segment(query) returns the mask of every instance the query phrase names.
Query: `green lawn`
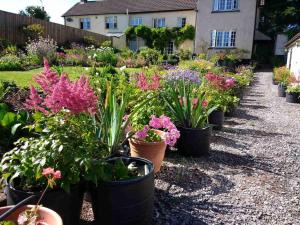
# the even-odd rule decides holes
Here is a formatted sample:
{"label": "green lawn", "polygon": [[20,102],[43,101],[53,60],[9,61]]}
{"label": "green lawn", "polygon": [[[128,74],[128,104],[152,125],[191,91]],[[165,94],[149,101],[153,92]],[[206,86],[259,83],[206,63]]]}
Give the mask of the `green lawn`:
{"label": "green lawn", "polygon": [[[34,83],[32,78],[43,70],[43,68],[38,68],[40,69],[36,69],[27,71],[0,71],[0,80],[10,81],[14,81],[17,85],[22,86],[29,86]],[[88,74],[89,71],[85,68],[83,67],[64,67],[64,72],[68,74],[71,79],[74,79],[78,77],[82,74]],[[142,70],[140,69],[130,68],[129,70],[129,68],[125,70],[128,72],[137,72]]]}

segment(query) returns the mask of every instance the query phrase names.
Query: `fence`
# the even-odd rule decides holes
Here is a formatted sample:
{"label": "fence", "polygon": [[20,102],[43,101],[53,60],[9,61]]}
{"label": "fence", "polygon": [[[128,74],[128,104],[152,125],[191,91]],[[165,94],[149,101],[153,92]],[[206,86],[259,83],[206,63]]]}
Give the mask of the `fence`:
{"label": "fence", "polygon": [[4,39],[11,42],[15,44],[22,44],[26,43],[27,39],[22,31],[22,27],[25,25],[34,24],[41,24],[44,28],[44,35],[52,38],[59,44],[63,44],[69,42],[74,42],[82,40],[85,36],[89,36],[100,42],[108,40],[113,40],[110,38],[103,35],[71,27],[41,20],[30,17],[20,15],[3,11],[0,10],[0,38]]}

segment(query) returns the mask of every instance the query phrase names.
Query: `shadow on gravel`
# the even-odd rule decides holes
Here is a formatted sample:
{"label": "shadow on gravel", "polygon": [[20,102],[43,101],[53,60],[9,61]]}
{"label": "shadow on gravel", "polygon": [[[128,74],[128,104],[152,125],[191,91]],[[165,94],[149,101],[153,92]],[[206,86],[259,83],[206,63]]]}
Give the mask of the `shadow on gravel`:
{"label": "shadow on gravel", "polygon": [[283,133],[268,132],[260,130],[250,129],[246,128],[244,129],[236,128],[224,127],[221,132],[220,134],[229,133],[235,134],[244,135],[250,136],[256,138],[265,137],[267,137],[274,138],[272,137],[287,135]]}
{"label": "shadow on gravel", "polygon": [[[205,225],[214,223],[213,216],[205,213],[205,211],[212,211],[215,213],[224,214],[228,214],[233,209],[233,205],[227,205],[214,202],[210,202],[207,200],[200,200],[202,196],[194,196],[196,195],[189,196],[183,195],[179,196],[175,196],[166,191],[160,189],[156,189],[155,210],[153,224],[158,225]],[[209,221],[206,223],[202,220]],[[197,216],[192,215],[197,213]],[[201,213],[198,211],[201,210]]]}
{"label": "shadow on gravel", "polygon": [[270,108],[265,106],[259,105],[254,105],[242,104],[239,106],[243,108],[258,109],[267,109]]}
{"label": "shadow on gravel", "polygon": [[251,120],[260,120],[260,118],[256,116],[251,115],[247,113],[247,110],[239,108],[238,108],[235,113],[236,117],[240,119]]}
{"label": "shadow on gravel", "polygon": [[213,144],[214,143],[219,145],[223,145],[236,149],[242,149],[249,150],[248,145],[240,143],[237,143],[237,141],[233,139],[229,138],[228,137],[215,134],[211,139]]}

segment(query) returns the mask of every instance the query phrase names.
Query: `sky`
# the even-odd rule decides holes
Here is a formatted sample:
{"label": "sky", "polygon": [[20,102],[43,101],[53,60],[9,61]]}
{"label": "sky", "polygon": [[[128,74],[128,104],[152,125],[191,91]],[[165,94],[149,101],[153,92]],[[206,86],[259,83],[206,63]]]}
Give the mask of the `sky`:
{"label": "sky", "polygon": [[50,16],[50,21],[53,22],[63,24],[64,22],[62,17],[61,16],[70,8],[76,3],[80,1],[81,0],[0,0],[0,10],[6,11],[14,13],[19,13],[20,10],[24,10],[27,6],[36,5],[42,6],[42,3],[45,9]]}

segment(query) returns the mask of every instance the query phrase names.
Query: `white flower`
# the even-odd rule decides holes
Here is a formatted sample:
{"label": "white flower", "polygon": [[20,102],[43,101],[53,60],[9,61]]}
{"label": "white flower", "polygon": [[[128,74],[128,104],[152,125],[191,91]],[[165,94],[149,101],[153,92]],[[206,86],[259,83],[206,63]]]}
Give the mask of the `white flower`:
{"label": "white flower", "polygon": [[123,65],[120,69],[120,71],[124,71],[126,68],[126,64],[124,67]]}
{"label": "white flower", "polygon": [[87,71],[90,69],[87,67],[84,69]]}

